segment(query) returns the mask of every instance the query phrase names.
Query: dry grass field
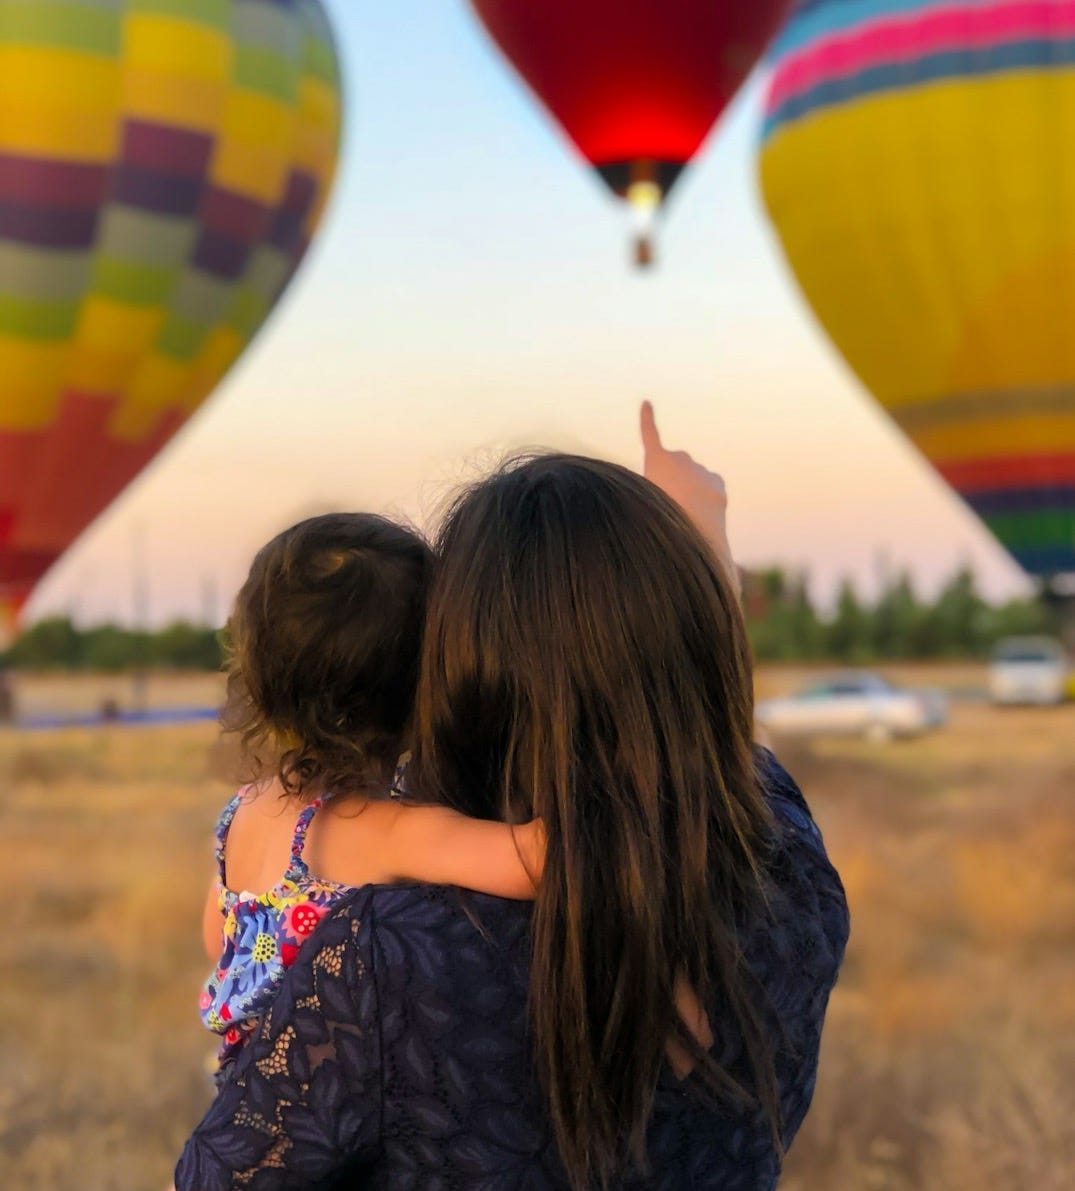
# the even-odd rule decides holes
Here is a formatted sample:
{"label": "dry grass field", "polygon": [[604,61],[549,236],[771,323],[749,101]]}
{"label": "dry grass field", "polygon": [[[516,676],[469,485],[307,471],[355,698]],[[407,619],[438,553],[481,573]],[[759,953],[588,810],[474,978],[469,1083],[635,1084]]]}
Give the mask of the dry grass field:
{"label": "dry grass field", "polygon": [[[805,789],[847,886],[853,912],[853,942],[831,1010],[815,1107],[789,1159],[784,1191],[1065,1191],[1075,1185],[1075,708],[1002,711],[971,703],[958,705],[946,731],[922,740],[881,746],[852,741],[789,743],[778,751]],[[196,924],[210,866],[208,833],[229,788],[215,775],[214,728],[203,726],[26,734],[0,730],[0,834],[5,858],[7,941],[0,995],[0,1184],[15,1191],[157,1191],[166,1185],[176,1150],[208,1099],[202,1063],[209,1048],[193,1009],[203,967]],[[48,680],[19,690],[24,703],[82,709],[102,696],[91,680]],[[150,701],[189,705],[214,697],[213,680],[196,690],[155,679]],[[980,673],[957,669],[928,672],[924,681],[961,690],[982,686]],[[767,670],[758,680],[762,694],[783,688],[800,675]]]}

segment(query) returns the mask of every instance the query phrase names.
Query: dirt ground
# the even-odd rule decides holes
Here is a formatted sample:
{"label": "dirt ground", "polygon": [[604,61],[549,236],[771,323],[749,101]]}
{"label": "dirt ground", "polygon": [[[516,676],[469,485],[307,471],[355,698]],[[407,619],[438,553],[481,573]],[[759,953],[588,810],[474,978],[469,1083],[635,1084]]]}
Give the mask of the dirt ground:
{"label": "dirt ground", "polygon": [[[810,800],[852,901],[853,937],[842,979],[832,1001],[815,1106],[788,1160],[784,1191],[1065,1191],[1075,1184],[1075,709],[1006,710],[960,700],[947,729],[916,741],[874,746],[855,740],[775,743]],[[176,1151],[209,1098],[202,1063],[210,1049],[193,1009],[204,966],[196,925],[209,871],[211,823],[230,790],[219,778],[212,724],[185,727],[28,733],[0,730],[0,830],[6,858],[8,943],[0,992],[0,1184],[21,1191],[151,1191],[166,1186]],[[19,699],[49,710],[85,710],[103,695],[92,679],[24,682]],[[984,676],[973,667],[895,669],[895,677],[964,692],[982,689]],[[154,680],[149,701],[157,705],[195,705],[216,698],[216,680]],[[759,676],[759,694],[772,694],[798,683],[801,671],[765,670]]]}

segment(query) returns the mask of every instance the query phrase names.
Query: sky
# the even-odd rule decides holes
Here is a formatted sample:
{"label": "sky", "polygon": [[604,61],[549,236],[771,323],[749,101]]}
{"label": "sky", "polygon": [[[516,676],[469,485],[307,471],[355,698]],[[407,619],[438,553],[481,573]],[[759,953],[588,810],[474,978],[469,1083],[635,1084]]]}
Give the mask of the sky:
{"label": "sky", "polygon": [[830,345],[795,288],[758,198],[754,160],[763,80],[751,80],[673,196],[660,234],[659,266],[644,276],[628,266],[629,218],[591,176],[489,44],[464,0],[396,0],[384,5],[329,0],[347,81],[347,121],[340,174],[325,224],[304,266],[264,330],[209,403],[52,570],[27,609],[29,619],[65,612],[85,622],[132,619],[138,577],[144,568],[153,623],[181,617],[221,621],[256,549],[274,533],[304,516],[333,509],[370,509],[432,527],[447,496],[510,450],[539,446],[578,451],[640,467],[637,406],[653,399],[665,440],[725,474],[730,493],[732,543],[741,564],[806,568],[815,595],[826,602],[845,575],[870,594],[883,573],[906,567],[926,594],[965,562],[976,567],[984,593],[997,600],[1029,591],[1016,566],[885,418]]}

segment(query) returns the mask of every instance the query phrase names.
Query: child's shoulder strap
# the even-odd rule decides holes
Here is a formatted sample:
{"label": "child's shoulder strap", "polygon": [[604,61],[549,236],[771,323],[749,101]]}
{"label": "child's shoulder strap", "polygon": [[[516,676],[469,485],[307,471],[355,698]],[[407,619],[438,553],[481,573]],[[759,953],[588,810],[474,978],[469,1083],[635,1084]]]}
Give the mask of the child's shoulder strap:
{"label": "child's shoulder strap", "polygon": [[222,884],[226,884],[225,869],[225,850],[228,833],[235,815],[249,787],[243,787],[235,795],[226,805],[222,811],[217,824],[215,836],[215,854],[219,879]]}
{"label": "child's shoulder strap", "polygon": [[288,880],[297,881],[307,878],[309,874],[308,867],[303,857],[307,831],[311,822],[324,803],[325,798],[317,798],[303,809],[297,820],[292,840],[290,864],[286,876]]}

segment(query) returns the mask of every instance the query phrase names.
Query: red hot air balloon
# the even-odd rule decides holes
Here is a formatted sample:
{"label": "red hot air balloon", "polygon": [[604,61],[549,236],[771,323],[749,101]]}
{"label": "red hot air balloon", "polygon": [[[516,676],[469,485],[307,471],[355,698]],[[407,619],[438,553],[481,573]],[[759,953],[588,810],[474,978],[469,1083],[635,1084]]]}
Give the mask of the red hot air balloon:
{"label": "red hot air balloon", "polygon": [[651,260],[651,224],[663,201],[757,61],[792,6],[794,0],[470,0],[492,37],[609,188],[630,203],[638,218],[637,262],[643,266]]}

